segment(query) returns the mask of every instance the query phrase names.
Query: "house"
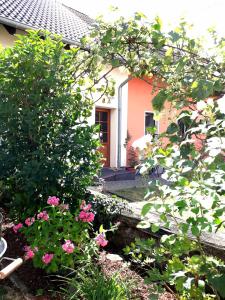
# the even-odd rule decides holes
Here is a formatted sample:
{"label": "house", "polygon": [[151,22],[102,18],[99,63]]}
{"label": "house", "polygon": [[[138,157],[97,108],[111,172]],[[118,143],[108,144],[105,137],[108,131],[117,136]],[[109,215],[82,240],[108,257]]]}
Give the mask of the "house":
{"label": "house", "polygon": [[[118,69],[111,74],[116,83],[115,88],[116,92],[114,97],[110,100],[103,98],[96,102],[90,119],[90,123],[95,123],[100,125],[100,139],[102,143],[101,151],[105,158],[105,167],[118,167],[130,165],[130,157],[132,149],[132,143],[146,134],[149,126],[157,126],[158,133],[163,132],[167,126],[169,121],[169,108],[163,115],[156,125],[151,102],[154,96],[152,93],[152,86],[141,80],[136,78],[132,78],[126,73]],[[56,0],[0,0],[0,43],[5,47],[12,46],[16,38],[14,34],[26,34],[25,29],[45,29],[51,32],[61,35],[66,46],[79,44],[79,39],[89,32],[93,20],[86,15],[61,3]]]}

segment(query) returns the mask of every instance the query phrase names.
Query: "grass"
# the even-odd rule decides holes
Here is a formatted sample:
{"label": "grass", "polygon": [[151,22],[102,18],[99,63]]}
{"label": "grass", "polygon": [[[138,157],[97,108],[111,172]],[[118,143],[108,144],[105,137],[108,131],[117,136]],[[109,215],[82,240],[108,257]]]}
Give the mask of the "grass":
{"label": "grass", "polygon": [[143,187],[135,187],[131,188],[114,191],[113,193],[118,196],[126,199],[127,200],[131,202],[135,202],[146,201],[144,198],[147,193],[147,188]]}
{"label": "grass", "polygon": [[64,283],[66,284],[64,288],[62,288],[62,293],[65,295],[64,299],[69,300],[75,300],[79,299],[86,300],[127,300],[131,299],[131,291],[132,286],[131,282],[128,282],[120,277],[119,273],[115,273],[110,276],[106,276],[102,271],[99,266],[97,266],[92,263],[87,263],[86,265],[82,266],[78,269],[71,272],[69,277],[62,278]]}

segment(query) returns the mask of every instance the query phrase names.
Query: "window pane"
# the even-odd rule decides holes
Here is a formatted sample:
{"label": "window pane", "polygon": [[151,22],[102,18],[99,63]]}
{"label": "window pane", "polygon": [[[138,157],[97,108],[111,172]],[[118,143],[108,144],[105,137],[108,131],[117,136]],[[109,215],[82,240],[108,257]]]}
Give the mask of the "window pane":
{"label": "window pane", "polygon": [[102,122],[100,126],[100,130],[106,132],[107,132],[108,126],[106,125],[109,125],[105,122]]}
{"label": "window pane", "polygon": [[178,121],[178,125],[181,136],[184,137],[186,133],[187,128],[186,127],[183,121],[179,119]]}
{"label": "window pane", "polygon": [[108,113],[106,112],[100,112],[100,121],[107,121],[108,117],[107,119],[108,116]]}
{"label": "window pane", "polygon": [[154,114],[149,112],[146,112],[145,115],[145,134],[147,134],[147,128],[151,127],[155,127],[156,125],[155,121],[153,117],[154,117]]}
{"label": "window pane", "polygon": [[107,139],[108,135],[106,132],[101,132],[100,135],[100,139],[101,143],[107,143]]}

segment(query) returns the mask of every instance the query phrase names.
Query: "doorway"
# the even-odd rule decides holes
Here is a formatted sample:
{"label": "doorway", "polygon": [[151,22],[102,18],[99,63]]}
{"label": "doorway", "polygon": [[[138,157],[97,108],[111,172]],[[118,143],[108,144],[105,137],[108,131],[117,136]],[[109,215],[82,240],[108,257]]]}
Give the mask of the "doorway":
{"label": "doorway", "polygon": [[100,126],[99,138],[101,143],[101,146],[99,150],[102,154],[104,158],[104,165],[105,167],[109,167],[110,165],[110,111],[111,110],[107,109],[96,108],[95,117],[95,124]]}

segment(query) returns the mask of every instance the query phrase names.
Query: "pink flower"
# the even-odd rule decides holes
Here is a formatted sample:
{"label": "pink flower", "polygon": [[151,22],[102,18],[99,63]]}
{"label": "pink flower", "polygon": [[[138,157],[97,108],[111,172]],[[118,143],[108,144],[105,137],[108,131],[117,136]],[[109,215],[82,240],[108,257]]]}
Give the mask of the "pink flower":
{"label": "pink flower", "polygon": [[32,259],[33,258],[35,254],[33,250],[31,250],[31,249],[27,251],[25,257],[25,259]]}
{"label": "pink flower", "polygon": [[18,223],[18,224],[13,226],[13,230],[15,233],[19,232],[17,231],[23,227],[23,224],[22,223]]}
{"label": "pink flower", "polygon": [[31,259],[35,256],[35,252],[39,251],[38,250],[37,246],[36,248],[35,246],[33,250],[30,246],[25,245],[27,246],[24,246],[24,249],[26,253],[25,254],[25,260]]}
{"label": "pink flower", "polygon": [[25,224],[29,227],[30,226],[35,222],[35,218],[33,216],[32,218],[28,218],[25,220]]}
{"label": "pink flower", "polygon": [[80,207],[83,211],[86,211],[84,212],[90,211],[91,207],[92,207],[91,204],[86,205],[86,202],[83,200]]}
{"label": "pink flower", "polygon": [[105,238],[105,235],[102,233],[98,235],[95,239],[95,240],[97,244],[98,245],[104,247],[108,244],[108,242]]}
{"label": "pink flower", "polygon": [[48,221],[49,217],[49,216],[46,211],[42,211],[44,212],[40,212],[37,216],[37,219],[41,219],[45,221]]}
{"label": "pink flower", "polygon": [[65,242],[62,246],[62,248],[65,252],[69,253],[69,254],[73,252],[75,247],[73,243],[69,240],[65,240]]}
{"label": "pink flower", "polygon": [[55,196],[51,196],[53,197],[49,197],[47,201],[47,204],[54,206],[58,206],[59,204],[60,199]]}
{"label": "pink flower", "polygon": [[83,207],[83,211],[87,211],[86,212],[90,210],[92,206],[90,205],[92,204],[89,204]]}
{"label": "pink flower", "polygon": [[42,256],[42,259],[43,263],[47,265],[48,264],[51,262],[54,256],[54,254],[50,254],[46,253],[46,254]]}
{"label": "pink flower", "polygon": [[79,215],[79,219],[83,222],[91,222],[93,221],[95,216],[94,215],[92,212],[89,212],[81,211]]}

